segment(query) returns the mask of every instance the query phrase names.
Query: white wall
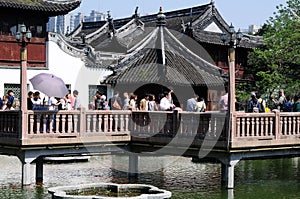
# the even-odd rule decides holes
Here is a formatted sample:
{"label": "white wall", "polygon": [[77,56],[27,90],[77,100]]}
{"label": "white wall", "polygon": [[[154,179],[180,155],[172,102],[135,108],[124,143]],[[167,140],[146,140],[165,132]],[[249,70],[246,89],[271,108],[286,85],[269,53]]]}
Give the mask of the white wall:
{"label": "white wall", "polygon": [[[79,95],[81,102],[82,106],[88,108],[88,85],[99,85],[100,80],[105,76],[111,74],[111,71],[106,70],[102,69],[97,69],[87,68],[81,58],[71,56],[66,53],[60,49],[58,45],[52,41],[47,42],[47,64],[48,68],[44,70],[38,69],[27,69],[27,82],[29,85],[29,90],[34,91],[29,79],[38,74],[44,72],[53,74],[63,79],[66,84],[70,84],[72,91],[76,89],[79,91]],[[4,83],[16,84],[20,84],[20,69],[12,69],[2,68],[0,71],[0,96],[2,97],[4,93]],[[43,97],[43,95],[40,96]]]}
{"label": "white wall", "polygon": [[56,75],[60,77],[64,80],[66,84],[70,84],[72,90],[78,90],[82,105],[87,108],[88,104],[88,85],[99,85],[100,80],[102,80],[104,76],[111,74],[111,71],[100,69],[87,68],[82,60],[79,58],[74,57],[67,54],[60,49],[57,44],[53,42],[49,42],[49,69]]}

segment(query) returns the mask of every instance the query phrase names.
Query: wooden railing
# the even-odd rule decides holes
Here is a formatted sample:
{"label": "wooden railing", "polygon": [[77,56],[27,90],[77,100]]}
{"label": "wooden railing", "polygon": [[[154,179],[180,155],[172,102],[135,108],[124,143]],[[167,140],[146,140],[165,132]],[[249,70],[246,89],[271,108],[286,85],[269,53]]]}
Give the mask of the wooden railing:
{"label": "wooden railing", "polygon": [[81,144],[99,142],[104,142],[123,141],[130,142],[130,133],[128,129],[128,117],[130,113],[129,111],[89,111],[83,110],[79,111],[28,111],[28,127],[26,132],[22,132],[22,141],[23,145],[44,144],[72,144],[76,143]]}
{"label": "wooden railing", "polygon": [[132,118],[131,129],[131,135],[149,136],[170,137],[192,137],[203,138],[206,136],[210,137],[214,137],[218,136],[223,138],[226,137],[226,132],[223,130],[226,116],[225,113],[215,112],[198,113],[186,112],[167,112],[163,111],[147,112],[143,112],[139,111],[137,112],[133,112],[131,116]]}
{"label": "wooden railing", "polygon": [[19,132],[20,126],[20,115],[19,111],[0,111],[0,137],[1,143],[10,143],[10,140],[14,139],[19,140],[21,136]]}
{"label": "wooden railing", "polygon": [[[37,145],[87,143],[100,142],[126,142],[145,139],[143,140],[147,142],[158,140],[163,143],[164,139],[168,142],[172,139],[177,139],[180,146],[180,140],[191,139],[200,143],[204,140],[216,140],[220,142],[227,142],[226,146],[233,148],[256,147],[287,145],[300,145],[300,113],[284,113],[280,112],[264,113],[253,113],[235,112],[231,118],[232,124],[231,131],[228,131],[229,121],[226,113],[218,112],[193,113],[187,112],[165,112],[157,111],[153,112],[133,111],[106,111],[84,110],[78,111],[29,111],[24,114],[18,111],[0,111],[0,144],[21,145]],[[26,131],[22,131],[21,118],[27,117]]]}
{"label": "wooden railing", "polygon": [[288,145],[300,145],[300,112],[283,112],[275,111],[271,113],[249,113],[237,112],[233,115],[232,122],[234,127],[231,132],[232,137],[231,138],[232,147],[254,147]]}

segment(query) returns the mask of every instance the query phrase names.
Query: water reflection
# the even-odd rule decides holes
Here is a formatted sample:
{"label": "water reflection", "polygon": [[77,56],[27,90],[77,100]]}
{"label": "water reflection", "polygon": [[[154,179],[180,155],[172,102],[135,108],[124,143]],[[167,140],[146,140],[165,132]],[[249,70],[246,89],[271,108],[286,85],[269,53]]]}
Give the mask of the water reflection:
{"label": "water reflection", "polygon": [[[229,199],[260,198],[300,198],[300,188],[299,183],[300,179],[299,158],[287,159],[259,160],[240,161],[236,166],[235,173],[235,189],[231,190],[221,189],[221,166],[218,164],[206,163],[208,164],[193,163],[190,158],[179,157],[142,157],[147,159],[139,164],[140,169],[160,165],[160,169],[150,173],[141,173],[137,179],[131,179],[127,177],[127,173],[119,171],[117,168],[121,167],[124,171],[128,166],[128,157],[124,156],[110,156],[95,156],[91,158],[89,162],[62,164],[46,164],[44,167],[44,182],[43,186],[32,186],[25,188],[21,188],[21,164],[16,157],[0,156],[0,198],[10,199],[50,199],[50,195],[47,192],[47,188],[55,186],[103,182],[127,183],[129,182],[151,184],[160,188],[172,191],[173,195],[172,199],[185,198],[197,198],[214,199],[225,198]],[[173,159],[171,163],[169,159]],[[35,165],[32,165],[33,170]]]}

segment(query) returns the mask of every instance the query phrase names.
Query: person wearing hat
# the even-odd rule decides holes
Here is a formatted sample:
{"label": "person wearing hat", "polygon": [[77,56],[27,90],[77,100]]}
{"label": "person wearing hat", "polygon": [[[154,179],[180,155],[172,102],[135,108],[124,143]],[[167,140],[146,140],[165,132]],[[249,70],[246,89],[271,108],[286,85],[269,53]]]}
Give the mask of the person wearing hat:
{"label": "person wearing hat", "polygon": [[283,111],[283,105],[286,99],[286,97],[285,97],[283,89],[280,89],[279,92],[279,96],[278,100],[277,100],[273,98],[272,101],[274,102],[276,106],[279,111]]}

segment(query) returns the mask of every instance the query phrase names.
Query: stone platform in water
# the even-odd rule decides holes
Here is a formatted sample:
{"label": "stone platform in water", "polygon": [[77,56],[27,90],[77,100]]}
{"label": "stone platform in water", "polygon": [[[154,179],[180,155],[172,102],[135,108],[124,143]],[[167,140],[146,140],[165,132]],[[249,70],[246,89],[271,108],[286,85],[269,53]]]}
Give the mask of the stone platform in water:
{"label": "stone platform in water", "polygon": [[123,199],[131,199],[129,198],[136,199],[161,199],[170,198],[173,194],[169,191],[164,190],[158,188],[151,185],[141,184],[126,184],[104,183],[95,183],[91,184],[85,184],[73,186],[64,186],[49,188],[48,191],[52,196],[52,199],[110,199],[114,198]]}

